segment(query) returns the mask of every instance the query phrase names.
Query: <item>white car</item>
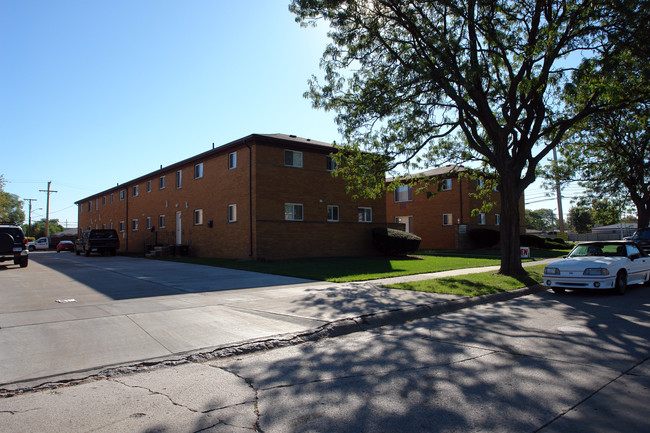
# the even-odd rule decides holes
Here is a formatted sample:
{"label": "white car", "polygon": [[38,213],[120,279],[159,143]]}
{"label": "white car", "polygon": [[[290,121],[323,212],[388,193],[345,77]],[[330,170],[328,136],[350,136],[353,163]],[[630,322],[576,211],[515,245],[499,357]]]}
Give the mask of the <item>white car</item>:
{"label": "white car", "polygon": [[549,287],[556,293],[562,293],[567,289],[601,289],[612,290],[621,295],[625,293],[628,285],[645,283],[650,281],[650,258],[634,241],[617,241],[583,242],[578,244],[566,258],[552,262],[545,267],[543,275],[544,284]]}

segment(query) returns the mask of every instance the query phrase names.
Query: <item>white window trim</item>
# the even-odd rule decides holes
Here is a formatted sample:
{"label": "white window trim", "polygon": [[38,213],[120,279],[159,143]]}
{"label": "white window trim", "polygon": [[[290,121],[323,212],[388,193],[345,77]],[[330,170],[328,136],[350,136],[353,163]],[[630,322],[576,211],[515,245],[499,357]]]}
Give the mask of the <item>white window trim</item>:
{"label": "white window trim", "polygon": [[165,177],[164,175],[159,178],[159,189],[161,189],[161,190],[166,188],[166,175]]}
{"label": "white window trim", "polygon": [[485,213],[479,213],[478,218],[478,225],[486,225],[487,221],[487,217]]}
{"label": "white window trim", "polygon": [[501,217],[500,214],[495,214],[495,225],[500,226],[501,224],[500,219],[501,221]]}
{"label": "white window trim", "polygon": [[452,190],[452,180],[450,177],[449,179],[444,179],[443,182],[442,180],[441,191],[448,191]]}
{"label": "white window trim", "polygon": [[[405,202],[409,202],[413,201],[413,191],[411,186],[407,185],[400,185],[395,189],[394,194],[394,202],[396,203]],[[405,193],[406,197],[407,198],[402,200],[400,196],[404,194]],[[403,188],[406,188],[406,191],[404,192]]]}
{"label": "white window trim", "polygon": [[[372,221],[372,208],[370,207],[358,207],[358,211],[359,221],[357,222],[364,223],[371,223]],[[369,214],[370,218],[366,220],[367,211],[369,211]],[[363,219],[362,217],[363,214]]]}
{"label": "white window trim", "polygon": [[193,215],[194,220],[194,225],[203,225],[203,209],[195,209]]}
{"label": "white window trim", "polygon": [[450,214],[443,214],[443,226],[448,226],[453,225],[453,214],[449,213]]}
{"label": "white window trim", "polygon": [[[203,163],[199,163],[194,166],[194,179],[198,179],[203,178]],[[198,169],[198,174],[197,172]]]}
{"label": "white window trim", "polygon": [[120,190],[119,195],[119,200],[121,201],[125,200],[126,192],[126,190]]}
{"label": "white window trim", "polygon": [[139,196],[139,185],[134,185],[132,188],[132,196],[135,197]]}
{"label": "white window trim", "polygon": [[228,207],[228,222],[233,223],[233,222],[237,222],[237,205],[235,204],[229,204]]}
{"label": "white window trim", "polygon": [[233,152],[228,154],[228,166],[229,170],[235,169],[237,166],[237,152]]}
{"label": "white window trim", "polygon": [[[328,205],[327,208],[327,221],[330,222],[339,222],[340,220],[340,210],[338,205]],[[330,209],[336,209],[336,218],[330,218]]]}
{"label": "white window trim", "polygon": [[[284,151],[284,165],[288,167],[301,168],[303,167],[303,152],[286,149]],[[287,152],[293,153],[292,154],[292,164],[287,164]],[[300,159],[299,164],[295,164],[295,155],[300,155]]]}
{"label": "white window trim", "polygon": [[[304,205],[301,203],[285,203],[285,220],[288,221],[303,221],[304,219]],[[299,206],[301,210],[301,218],[295,218],[295,213],[296,215],[295,208]],[[288,215],[287,209],[288,205],[292,207],[291,212],[291,218],[288,218],[289,214]]]}
{"label": "white window trim", "polygon": [[146,187],[146,192],[149,193],[150,193],[152,188],[152,183],[150,179],[148,182],[147,180]]}
{"label": "white window trim", "polygon": [[159,215],[158,220],[159,226],[159,230],[160,228],[164,228],[166,227],[165,222],[165,215]]}

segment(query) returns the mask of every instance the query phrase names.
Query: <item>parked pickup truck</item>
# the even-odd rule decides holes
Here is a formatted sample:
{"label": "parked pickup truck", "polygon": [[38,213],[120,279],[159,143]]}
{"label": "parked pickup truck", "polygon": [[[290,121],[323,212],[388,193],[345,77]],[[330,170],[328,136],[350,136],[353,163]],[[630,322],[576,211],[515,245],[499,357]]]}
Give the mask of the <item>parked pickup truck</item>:
{"label": "parked pickup truck", "polygon": [[109,253],[114,256],[120,245],[119,238],[116,230],[110,229],[92,229],[83,232],[81,237],[75,241],[75,251],[76,255],[80,255],[82,252],[85,256],[89,256],[91,252],[95,252],[103,254]]}
{"label": "parked pickup truck", "polygon": [[42,237],[33,242],[28,242],[27,246],[29,250],[29,251],[40,250],[46,250],[50,248],[50,246],[49,239],[46,237]]}

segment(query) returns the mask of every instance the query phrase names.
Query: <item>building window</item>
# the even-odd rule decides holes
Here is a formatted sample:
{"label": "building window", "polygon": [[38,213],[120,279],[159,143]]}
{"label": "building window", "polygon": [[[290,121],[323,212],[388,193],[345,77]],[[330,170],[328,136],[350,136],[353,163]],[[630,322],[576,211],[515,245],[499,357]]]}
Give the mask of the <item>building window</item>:
{"label": "building window", "polygon": [[80,205],[79,206],[79,212],[82,213],[83,213],[84,205],[82,204]]}
{"label": "building window", "polygon": [[330,222],[338,222],[339,220],[339,206],[333,205],[328,205],[327,208],[327,221]]}
{"label": "building window", "polygon": [[361,222],[367,223],[372,222],[372,208],[366,207],[359,207],[358,210],[358,221]]}
{"label": "building window", "polygon": [[110,203],[113,204],[114,200],[114,193],[111,193],[110,198]]}
{"label": "building window", "polygon": [[119,232],[124,232],[125,230],[125,223],[124,221],[120,221],[119,224]]}
{"label": "building window", "polygon": [[413,217],[411,216],[402,216],[398,217],[395,217],[395,223],[397,223],[404,224],[405,231],[409,233],[413,233]]}
{"label": "building window", "polygon": [[95,201],[95,208],[98,212],[99,208],[99,201],[98,197]]}
{"label": "building window", "polygon": [[499,226],[500,224],[500,214],[495,214],[495,225]]}
{"label": "building window", "polygon": [[159,179],[159,189],[165,189],[166,184],[165,180],[165,176],[161,176]]}
{"label": "building window", "polygon": [[119,193],[119,200],[122,201],[125,199],[126,191],[127,190],[121,190]]}
{"label": "building window", "polygon": [[228,221],[231,222],[236,222],[237,220],[237,205],[235,204],[232,204],[228,205]]}
{"label": "building window", "polygon": [[146,219],[146,226],[147,230],[151,230],[152,226],[151,225],[151,219],[152,218],[148,217]]}
{"label": "building window", "polygon": [[476,180],[477,188],[478,189],[482,189],[484,186],[484,180],[483,178],[479,178]]}
{"label": "building window", "polygon": [[285,220],[294,221],[303,221],[303,205],[301,204],[289,203],[285,203]]}
{"label": "building window", "polygon": [[446,179],[442,181],[441,186],[441,190],[443,191],[447,191],[452,189],[452,179]]}
{"label": "building window", "polygon": [[287,150],[285,150],[284,153],[285,166],[296,167],[300,168],[303,166],[302,157],[302,152]]}
{"label": "building window", "polygon": [[403,202],[412,201],[413,197],[412,196],[412,187],[410,186],[404,185],[400,185],[395,189],[394,194],[394,201],[397,202]]}
{"label": "building window", "polygon": [[178,189],[182,188],[182,170],[180,170],[176,172],[176,188]]}
{"label": "building window", "polygon": [[102,199],[102,205],[105,206],[106,204],[106,196],[103,196]]}
{"label": "building window", "polygon": [[147,193],[150,193],[151,191],[152,185],[150,180],[148,181],[147,181],[146,185],[146,189]]}
{"label": "building window", "polygon": [[478,224],[481,225],[485,225],[486,223],[486,214],[484,213],[479,213],[478,218]]}
{"label": "building window", "polygon": [[133,219],[132,222],[132,231],[137,231],[139,230],[138,219]]}
{"label": "building window", "polygon": [[139,194],[139,185],[136,185],[132,187],[132,195],[133,197],[137,197]]}
{"label": "building window", "polygon": [[106,224],[102,224],[102,229],[106,229]]}
{"label": "building window", "polygon": [[111,222],[109,226],[109,227],[111,230],[114,229],[113,222]]}
{"label": "building window", "polygon": [[92,201],[89,201],[88,204],[88,212],[92,212]]}
{"label": "building window", "polygon": [[194,178],[197,179],[202,178],[203,176],[203,163],[199,163],[194,166]]}
{"label": "building window", "polygon": [[332,156],[327,156],[327,160],[326,167],[327,171],[334,171],[337,169],[337,165],[336,162]]}
{"label": "building window", "polygon": [[453,221],[452,214],[443,214],[443,225],[453,225]]}
{"label": "building window", "polygon": [[237,153],[235,152],[233,152],[228,155],[228,167],[229,169],[233,169],[236,168],[237,164]]}
{"label": "building window", "polygon": [[194,225],[202,225],[203,223],[203,209],[196,209],[198,210],[194,210]]}
{"label": "building window", "polygon": [[159,228],[165,228],[165,215],[159,215],[159,224],[158,222]]}

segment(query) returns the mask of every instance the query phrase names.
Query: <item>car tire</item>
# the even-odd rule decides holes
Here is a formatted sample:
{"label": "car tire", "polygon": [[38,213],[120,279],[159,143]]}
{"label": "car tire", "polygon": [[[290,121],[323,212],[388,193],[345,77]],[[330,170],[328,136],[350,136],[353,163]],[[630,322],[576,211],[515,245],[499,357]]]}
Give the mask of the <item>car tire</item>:
{"label": "car tire", "polygon": [[28,266],[28,263],[29,261],[27,257],[23,257],[25,258],[21,258],[19,264],[21,268],[24,268]]}
{"label": "car tire", "polygon": [[31,252],[35,251],[36,247],[35,249],[35,246],[29,246],[28,250],[29,248],[29,252],[30,250]]}
{"label": "car tire", "polygon": [[14,243],[14,237],[7,233],[0,233],[0,252],[3,253],[8,253],[13,251]]}
{"label": "car tire", "polygon": [[627,277],[625,272],[623,271],[619,271],[616,277],[614,290],[617,295],[624,295],[626,291],[627,287]]}
{"label": "car tire", "polygon": [[552,288],[553,292],[557,294],[564,294],[565,292],[565,288]]}

